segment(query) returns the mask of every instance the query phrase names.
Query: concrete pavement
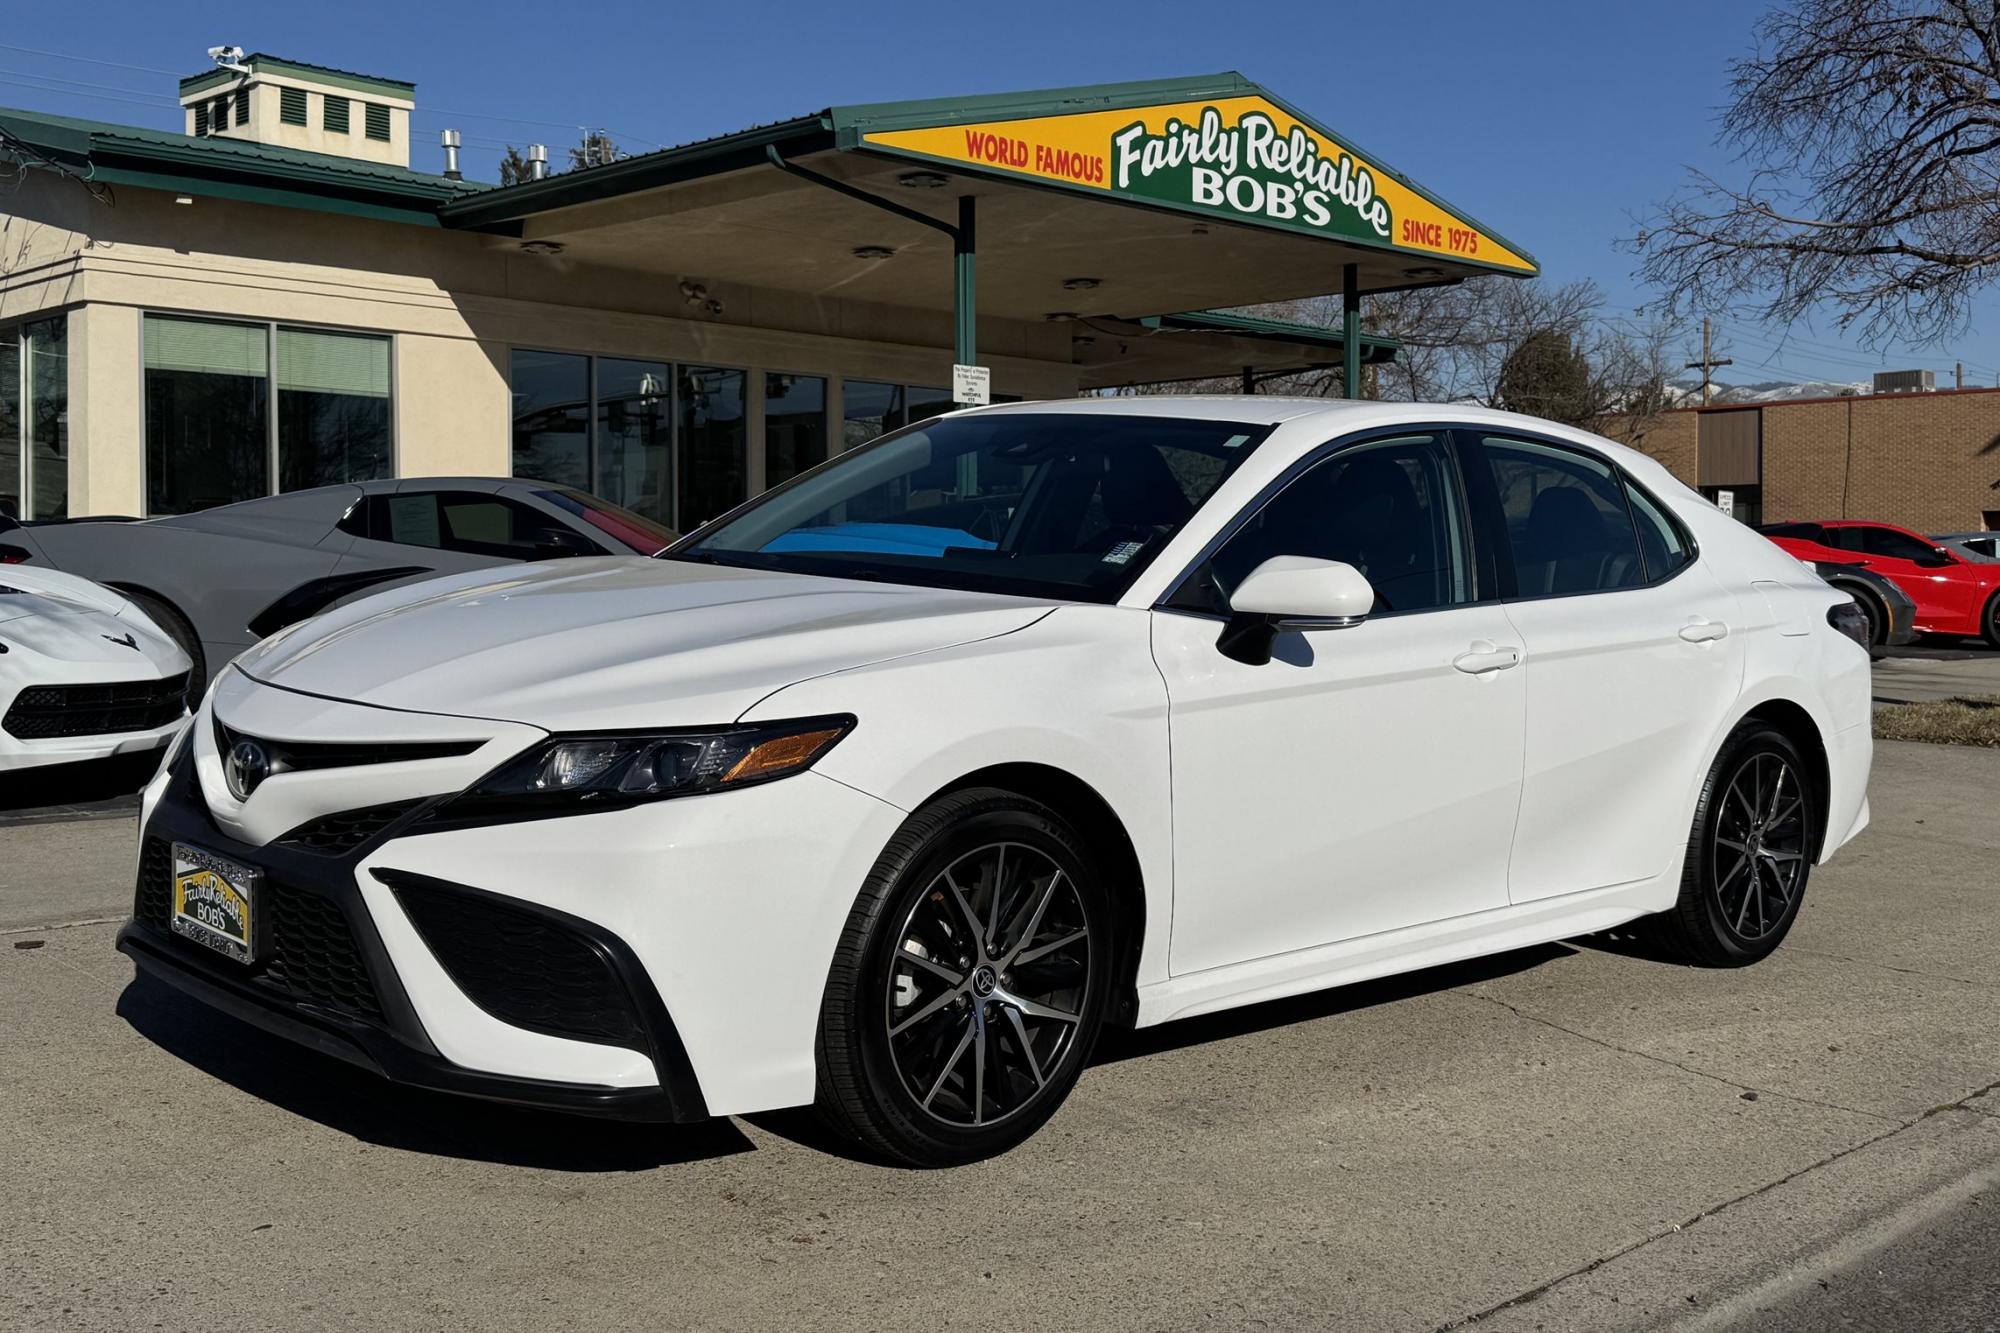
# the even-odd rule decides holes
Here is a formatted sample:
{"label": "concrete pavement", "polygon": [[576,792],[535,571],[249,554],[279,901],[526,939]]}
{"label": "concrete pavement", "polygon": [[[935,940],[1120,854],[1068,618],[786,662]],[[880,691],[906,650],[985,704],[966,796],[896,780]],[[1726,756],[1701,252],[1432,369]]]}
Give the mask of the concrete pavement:
{"label": "concrete pavement", "polygon": [[[2000,829],[1991,817],[2000,753],[1885,744],[1878,753],[1872,830],[1814,877],[1798,929],[1773,960],[1740,972],[1695,971],[1630,955],[1614,940],[1555,946],[1138,1033],[1113,1043],[1048,1130],[1008,1157],[949,1173],[896,1171],[848,1160],[793,1114],[669,1131],[516,1112],[401,1091],[216,1016],[134,975],[110,947],[111,926],[18,927],[120,914],[128,897],[129,826],[107,820],[34,844],[0,828],[0,1073],[0,1140],[10,1145],[0,1227],[0,1328],[953,1329],[1557,1329],[1812,1326],[1814,1291],[1846,1289],[1873,1262],[1910,1276],[1900,1289],[1981,1299],[1976,1279],[1911,1260],[1931,1231],[1963,1240],[1959,1262],[1985,1259],[1967,1222],[2000,1167]],[[1923,1329],[1924,1304],[1894,1326]]]}
{"label": "concrete pavement", "polygon": [[1876,663],[1874,670],[1874,697],[1876,704],[1916,702],[1962,696],[2000,696],[2000,651],[1978,648],[1971,655],[1949,658],[1933,656],[1892,656]]}

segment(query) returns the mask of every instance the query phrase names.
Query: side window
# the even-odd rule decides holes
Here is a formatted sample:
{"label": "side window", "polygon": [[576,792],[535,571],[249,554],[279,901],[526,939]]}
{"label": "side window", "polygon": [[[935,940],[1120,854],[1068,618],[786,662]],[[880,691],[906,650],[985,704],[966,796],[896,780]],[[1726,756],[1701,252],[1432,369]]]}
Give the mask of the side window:
{"label": "side window", "polygon": [[1364,574],[1376,590],[1375,613],[1422,611],[1471,601],[1470,581],[1464,555],[1464,526],[1445,442],[1427,434],[1368,443],[1340,451],[1290,482],[1249,519],[1208,562],[1194,572],[1168,604],[1182,609],[1226,613],[1228,596],[1254,568],[1275,555],[1297,555],[1347,562]]}
{"label": "side window", "polygon": [[445,548],[466,553],[529,559],[537,558],[538,540],[545,530],[564,526],[552,517],[518,503],[497,496],[468,493],[446,493],[437,497]]}
{"label": "side window", "polygon": [[1827,534],[1820,525],[1808,523],[1783,523],[1763,526],[1756,530],[1768,537],[1801,540],[1824,544],[1828,542]]}
{"label": "side window", "polygon": [[465,492],[407,492],[398,494],[370,496],[356,512],[366,509],[365,534],[372,539],[413,547],[517,559],[537,559],[539,537],[545,529],[562,527],[556,518],[498,496]]}
{"label": "side window", "polygon": [[1662,505],[1626,478],[1626,491],[1636,523],[1646,579],[1651,582],[1663,579],[1687,565],[1694,558],[1687,539]]}
{"label": "side window", "polygon": [[1631,511],[1610,466],[1580,453],[1523,440],[1482,437],[1482,447],[1493,475],[1512,553],[1517,596],[1526,598],[1610,590],[1642,584],[1647,578]]}
{"label": "side window", "polygon": [[1894,529],[1870,526],[1862,526],[1846,530],[1857,535],[1859,550],[1868,554],[1915,562],[1935,562],[1937,558],[1932,546]]}

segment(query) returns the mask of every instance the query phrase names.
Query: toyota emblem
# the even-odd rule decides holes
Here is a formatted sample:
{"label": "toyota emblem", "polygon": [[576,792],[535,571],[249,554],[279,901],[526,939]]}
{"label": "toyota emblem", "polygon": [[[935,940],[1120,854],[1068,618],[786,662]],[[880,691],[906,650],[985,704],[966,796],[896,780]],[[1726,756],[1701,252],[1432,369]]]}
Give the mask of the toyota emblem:
{"label": "toyota emblem", "polygon": [[224,766],[227,784],[232,794],[239,800],[247,800],[269,774],[270,768],[269,758],[263,747],[255,741],[245,739],[237,742],[228,753]]}

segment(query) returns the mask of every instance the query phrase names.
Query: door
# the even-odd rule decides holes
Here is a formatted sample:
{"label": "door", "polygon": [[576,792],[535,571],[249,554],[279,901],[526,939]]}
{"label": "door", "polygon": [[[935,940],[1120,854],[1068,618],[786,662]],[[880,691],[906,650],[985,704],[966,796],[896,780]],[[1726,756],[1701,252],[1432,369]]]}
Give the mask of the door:
{"label": "door", "polygon": [[1925,629],[1959,628],[1960,622],[1969,622],[1976,633],[1975,581],[1960,576],[1953,558],[1939,554],[1934,543],[1900,529],[1878,524],[1845,524],[1829,528],[1831,541],[1857,557],[1857,562],[1889,578],[1910,595],[1917,605],[1916,622]]}
{"label": "door", "polygon": [[1698,560],[1689,537],[1659,504],[1593,453],[1549,443],[1468,432],[1463,455],[1483,527],[1502,554],[1507,615],[1522,647],[1526,713],[1523,784],[1509,873],[1510,900],[1521,903],[1646,879],[1677,866],[1688,836],[1686,799],[1711,739],[1738,695],[1744,662],[1742,619],[1735,596]]}
{"label": "door", "polygon": [[[1154,652],[1169,694],[1175,867],[1171,970],[1181,974],[1504,906],[1507,856],[1516,812],[1524,711],[1516,641],[1502,606],[1481,596],[1469,557],[1470,532],[1448,440],[1439,432],[1339,445],[1259,505],[1153,616]],[[1217,650],[1228,592],[1264,559],[1283,554],[1345,560],[1367,575],[1378,592],[1374,613],[1356,627],[1279,635],[1270,662],[1251,667]]]}

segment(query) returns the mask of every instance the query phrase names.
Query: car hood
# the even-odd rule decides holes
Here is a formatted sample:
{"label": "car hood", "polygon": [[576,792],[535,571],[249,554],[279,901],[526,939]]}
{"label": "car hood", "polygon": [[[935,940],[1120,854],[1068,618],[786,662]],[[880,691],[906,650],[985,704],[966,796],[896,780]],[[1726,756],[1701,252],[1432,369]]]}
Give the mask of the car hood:
{"label": "car hood", "polygon": [[[188,670],[190,663],[173,641],[116,595],[80,579],[58,576],[80,586],[29,590],[30,577],[15,578],[19,570],[9,569],[0,574],[0,597],[0,645],[9,648],[8,659],[0,659],[0,669],[21,663],[9,660],[29,654],[43,662],[112,668],[97,673],[105,681],[169,675]],[[51,581],[47,571],[32,571],[40,580]]]}
{"label": "car hood", "polygon": [[1045,615],[1052,603],[969,592],[614,556],[485,570],[402,586],[339,607],[266,640],[236,660],[236,668],[266,684],[384,707],[529,723],[552,731],[705,725],[733,721],[768,693],[808,678],[1011,632]]}

